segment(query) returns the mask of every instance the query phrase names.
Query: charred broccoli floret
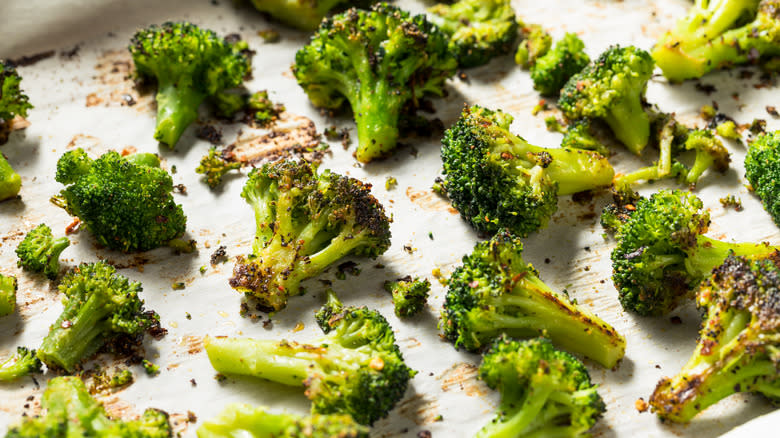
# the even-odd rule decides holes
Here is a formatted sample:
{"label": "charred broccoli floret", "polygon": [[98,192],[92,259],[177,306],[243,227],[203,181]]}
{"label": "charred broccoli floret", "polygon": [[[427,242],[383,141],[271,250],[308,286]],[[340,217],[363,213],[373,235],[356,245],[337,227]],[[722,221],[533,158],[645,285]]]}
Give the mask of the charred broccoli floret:
{"label": "charred broccoli floret", "polygon": [[238,258],[230,283],[232,287],[256,298],[265,306],[275,310],[285,308],[289,297],[304,293],[299,285],[302,280],[315,276],[340,259],[348,255],[378,257],[390,247],[390,222],[381,205],[370,193],[371,186],[352,178],[325,171],[318,173],[313,165],[304,161],[277,161],[252,171],[241,195],[254,209],[257,229],[252,254]]}
{"label": "charred broccoli floret", "polygon": [[554,47],[543,56],[539,57],[530,68],[530,73],[536,90],[541,94],[547,96],[555,96],[559,93],[570,77],[578,73],[589,64],[590,59],[584,50],[585,46],[581,39],[574,33],[567,33]]}
{"label": "charred broccoli floret", "polygon": [[20,267],[33,272],[41,272],[45,274],[47,278],[54,280],[58,276],[60,267],[59,262],[59,256],[70,244],[69,239],[64,236],[55,240],[51,230],[46,224],[41,224],[28,233],[16,249],[16,253],[19,259],[17,263]]}
{"label": "charred broccoli floret", "polygon": [[251,70],[250,62],[239,44],[235,44],[217,36],[214,32],[186,22],[168,22],[159,26],[154,25],[136,32],[131,41],[129,49],[136,67],[136,73],[141,79],[157,81],[156,98],[158,109],[155,139],[171,148],[175,146],[185,129],[196,120],[198,107],[207,98],[227,89],[239,86]]}
{"label": "charred broccoli floret", "polygon": [[430,289],[430,281],[424,278],[412,278],[410,275],[395,281],[388,281],[384,283],[384,288],[391,293],[396,316],[401,317],[408,317],[420,312],[424,309]]}
{"label": "charred broccoli floret", "polygon": [[[29,102],[28,96],[21,90],[20,85],[22,79],[15,67],[9,62],[0,60],[0,145],[6,143],[11,129],[11,122],[15,116],[27,117],[28,111],[34,107]],[[0,200],[5,199],[0,190]],[[2,173],[0,173],[0,181],[2,181]]]}
{"label": "charred broccoli floret", "polygon": [[454,74],[457,62],[448,48],[448,37],[422,15],[412,16],[408,13],[385,3],[378,3],[368,11],[354,8],[323,21],[309,43],[297,52],[294,69],[297,80],[315,106],[331,109],[340,109],[346,101],[350,105],[357,124],[358,142],[356,157],[360,162],[367,162],[386,155],[396,147],[399,131],[399,120],[406,105],[418,105],[418,100],[429,94],[441,96],[444,92],[444,81]]}
{"label": "charred broccoli floret", "polygon": [[17,347],[16,354],[4,362],[0,364],[0,381],[11,381],[30,374],[41,372],[42,364],[36,355],[36,350],[30,350],[25,347]]}
{"label": "charred broccoli floret", "polygon": [[16,197],[19,193],[21,186],[21,177],[13,168],[2,153],[0,151],[0,201]]}
{"label": "charred broccoli floret", "polygon": [[770,215],[776,224],[780,225],[780,130],[773,133],[767,133],[757,136],[750,145],[744,163],[746,178],[761,201],[765,209]]}
{"label": "charred broccoli floret", "polygon": [[552,38],[550,34],[543,29],[541,25],[526,23],[522,20],[518,20],[521,40],[515,55],[515,63],[525,68],[529,68],[536,63],[537,60],[548,52],[552,46]]}
{"label": "charred broccoli floret", "polygon": [[204,175],[204,180],[209,187],[213,189],[220,185],[225,174],[226,174],[232,170],[240,169],[242,165],[240,162],[231,162],[227,160],[220,154],[218,152],[216,148],[210,148],[209,153],[202,158],[199,165],[196,169],[196,173]]}
{"label": "charred broccoli floret", "polygon": [[638,193],[629,188],[624,190],[619,190],[613,189],[612,194],[613,198],[613,202],[605,207],[602,212],[600,218],[600,222],[605,231],[611,233],[615,233],[630,217],[636,209],[636,204],[641,197]]}
{"label": "charred broccoli floret", "polygon": [[9,315],[15,311],[16,307],[16,294],[18,286],[17,279],[13,276],[7,276],[0,274],[0,317]]}
{"label": "charred broccoli floret", "polygon": [[591,120],[587,119],[580,119],[574,121],[567,126],[561,144],[561,148],[590,150],[596,152],[605,157],[610,156],[611,152],[593,133]]}
{"label": "charred broccoli floret", "polygon": [[701,411],[734,393],[751,392],[762,394],[776,401],[780,392],[780,377],[777,371],[780,366],[780,307],[780,253],[776,252],[766,257],[755,260],[729,255],[723,264],[713,270],[712,275],[701,284],[697,293],[697,304],[703,312],[703,320],[696,348],[688,362],[677,376],[661,379],[651,397],[649,402],[660,417],[677,422],[688,422]]}
{"label": "charred broccoli floret", "polygon": [[475,106],[465,109],[456,124],[447,131],[442,141],[442,156],[446,191],[453,205],[467,221],[480,231],[494,232],[501,228],[507,228],[519,235],[524,235],[546,226],[551,215],[557,210],[558,196],[609,186],[615,172],[605,158],[596,153],[577,149],[545,148],[532,145],[508,131],[513,117],[499,110],[495,111]]}

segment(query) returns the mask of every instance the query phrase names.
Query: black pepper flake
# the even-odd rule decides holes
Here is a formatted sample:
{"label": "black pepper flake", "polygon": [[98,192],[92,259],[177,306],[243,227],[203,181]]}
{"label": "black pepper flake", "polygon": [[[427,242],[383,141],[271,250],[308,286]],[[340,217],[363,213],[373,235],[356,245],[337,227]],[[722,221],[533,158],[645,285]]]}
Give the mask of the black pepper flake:
{"label": "black pepper flake", "polygon": [[197,383],[195,379],[193,378],[194,379],[190,379],[190,382],[193,387],[197,387]]}
{"label": "black pepper flake", "polygon": [[677,325],[682,324],[682,319],[678,316],[673,316],[670,318],[670,322],[673,324]]}

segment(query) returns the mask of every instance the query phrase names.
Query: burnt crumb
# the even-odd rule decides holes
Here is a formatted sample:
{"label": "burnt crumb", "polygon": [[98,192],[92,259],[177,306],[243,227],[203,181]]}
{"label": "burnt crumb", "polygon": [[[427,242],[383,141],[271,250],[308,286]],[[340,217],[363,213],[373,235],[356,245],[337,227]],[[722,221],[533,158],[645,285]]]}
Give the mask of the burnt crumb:
{"label": "burnt crumb", "polygon": [[361,272],[357,265],[354,261],[348,261],[342,263],[337,266],[337,270],[338,272],[337,276],[338,278],[340,273],[343,278],[345,273],[354,276],[358,276]]}
{"label": "burnt crumb", "polygon": [[711,84],[707,84],[699,82],[698,81],[695,85],[695,89],[698,91],[703,93],[709,96],[710,95],[715,92],[717,92],[717,90],[715,86]]}
{"label": "burnt crumb", "polygon": [[78,56],[81,46],[78,44],[71,48],[72,49],[67,49],[60,52],[60,57],[67,60],[70,60],[77,56]]}
{"label": "burnt crumb", "polygon": [[678,316],[674,316],[670,317],[670,322],[675,325],[683,324],[682,323],[682,319]]}
{"label": "burnt crumb", "polygon": [[[187,411],[187,422],[191,424],[193,424],[197,422],[197,416],[191,411]],[[193,381],[194,383],[194,378]]]}
{"label": "burnt crumb", "polygon": [[197,383],[195,379],[193,377],[191,380],[190,378],[190,383],[192,387],[197,387]]}
{"label": "burnt crumb", "polygon": [[275,30],[271,29],[261,30],[257,31],[257,35],[263,39],[265,43],[276,43],[281,40],[281,36],[279,32]]}
{"label": "burnt crumb", "polygon": [[228,261],[228,257],[226,251],[226,246],[223,245],[218,247],[216,251],[210,256],[210,263],[212,267],[220,263],[224,263]]}
{"label": "burnt crumb", "polygon": [[766,132],[766,120],[762,119],[754,119],[748,128],[750,132],[754,135],[758,135]]}
{"label": "burnt crumb", "polygon": [[124,105],[129,106],[133,106],[137,103],[133,96],[129,94],[125,93],[124,92],[121,96],[122,102]]}
{"label": "burnt crumb", "polygon": [[195,134],[197,138],[205,140],[214,145],[219,145],[222,141],[222,134],[221,130],[209,124],[205,124],[198,127]]}
{"label": "burnt crumb", "polygon": [[217,373],[214,377],[218,382],[223,382],[227,380],[227,376],[221,373]]}
{"label": "burnt crumb", "polygon": [[467,84],[470,84],[470,80],[467,74],[463,71],[458,71],[457,74],[458,79],[462,81]]}
{"label": "burnt crumb", "polygon": [[241,41],[242,39],[240,34],[236,33],[230,33],[224,37],[225,42],[226,42],[230,44],[235,44]]}
{"label": "burnt crumb", "polygon": [[580,204],[585,204],[590,203],[593,199],[594,195],[592,191],[588,190],[586,191],[578,192],[573,194],[572,197],[573,202]]}
{"label": "burnt crumb", "polygon": [[724,208],[732,208],[736,211],[739,212],[744,210],[742,203],[740,198],[732,194],[730,194],[722,198],[720,198],[720,202]]}
{"label": "burnt crumb", "polygon": [[545,264],[549,264],[551,263],[551,259],[549,258],[545,258],[544,261]]}
{"label": "burnt crumb", "polygon": [[156,340],[160,340],[168,333],[167,329],[163,328],[160,323],[158,318],[152,326],[147,329],[147,333],[151,336]]}
{"label": "burnt crumb", "polygon": [[739,74],[739,78],[742,79],[751,79],[754,75],[756,73],[750,70],[741,70]]}
{"label": "burnt crumb", "polygon": [[432,434],[431,432],[427,430],[424,430],[419,432],[418,431],[417,438],[432,438]]}
{"label": "burnt crumb", "polygon": [[585,246],[584,249],[586,252],[590,252],[591,250],[590,246]]}
{"label": "burnt crumb", "polygon": [[185,185],[183,184],[177,184],[173,186],[173,192],[175,193],[179,193],[183,195],[186,195],[187,193],[187,189]]}
{"label": "burnt crumb", "polygon": [[328,287],[332,286],[333,282],[329,280],[325,279],[322,279],[318,280],[323,286]]}
{"label": "burnt crumb", "polygon": [[770,115],[776,118],[779,117],[780,117],[780,113],[778,113],[778,111],[775,106],[766,106],[766,112]]}
{"label": "burnt crumb", "polygon": [[55,55],[55,50],[50,50],[35,54],[7,60],[8,63],[12,65],[17,67],[24,66],[29,66],[46,59],[51,57]]}
{"label": "burnt crumb", "polygon": [[268,319],[263,322],[263,328],[267,330],[271,330],[273,328],[273,324],[272,320]]}
{"label": "burnt crumb", "polygon": [[403,250],[409,254],[413,254],[414,253],[414,249],[411,245],[407,244],[403,246]]}

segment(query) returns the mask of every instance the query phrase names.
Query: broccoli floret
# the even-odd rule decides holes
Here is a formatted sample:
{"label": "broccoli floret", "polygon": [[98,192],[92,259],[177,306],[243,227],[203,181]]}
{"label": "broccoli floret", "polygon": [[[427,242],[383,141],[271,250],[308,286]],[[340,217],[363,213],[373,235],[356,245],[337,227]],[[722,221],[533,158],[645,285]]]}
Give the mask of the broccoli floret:
{"label": "broccoli floret", "polygon": [[773,133],[760,134],[750,145],[744,163],[746,178],[761,201],[765,209],[770,215],[776,224],[780,225],[780,130]]}
{"label": "broccoli floret", "polygon": [[742,138],[740,133],[738,132],[738,128],[736,124],[733,120],[726,120],[722,122],[717,124],[715,130],[718,135],[724,138],[738,141]]}
{"label": "broccoli floret", "polygon": [[454,207],[478,230],[492,232],[504,227],[522,236],[544,227],[557,208],[558,196],[609,186],[615,171],[604,157],[594,152],[575,149],[545,148],[532,145],[508,131],[513,117],[499,110],[495,111],[475,106],[465,109],[457,123],[446,132],[443,141],[442,156],[447,193]]}
{"label": "broccoli floret", "polygon": [[757,392],[777,401],[780,390],[780,379],[777,372],[780,361],[780,342],[778,342],[780,290],[780,253],[776,252],[766,257],[755,260],[729,255],[722,265],[714,269],[711,276],[701,284],[697,293],[697,304],[703,313],[703,321],[696,347],[691,357],[680,373],[671,378],[664,378],[658,384],[650,399],[650,404],[660,417],[677,422],[688,422],[697,414],[731,394],[742,392]]}
{"label": "broccoli floret", "polygon": [[780,21],[778,17],[780,9],[780,2],[776,0],[724,0],[720,1],[696,0],[694,5],[685,17],[678,21],[676,27],[665,34],[656,44],[652,52],[653,57],[669,81],[678,81],[701,77],[715,69],[726,68],[742,64],[755,63],[780,55]]}
{"label": "broccoli floret", "polygon": [[204,180],[209,187],[213,189],[220,185],[225,174],[226,174],[232,170],[240,169],[242,165],[240,162],[230,162],[223,158],[222,154],[219,154],[216,148],[210,148],[209,153],[202,158],[198,167],[195,169],[196,173],[204,175]]}
{"label": "broccoli floret", "polygon": [[2,201],[16,197],[19,193],[21,186],[21,177],[13,168],[2,153],[0,151],[0,201]]}
{"label": "broccoli floret", "polygon": [[305,387],[307,396],[312,402],[312,414],[349,414],[360,424],[370,425],[387,414],[404,395],[409,381],[416,373],[406,366],[395,340],[392,328],[380,313],[363,307],[344,307],[330,291],[327,304],[316,314],[317,323],[327,336],[309,345],[288,341],[218,338],[207,336],[203,342],[212,366],[219,372],[225,374],[250,375],[287,385]]}
{"label": "broccoli floret", "polygon": [[25,347],[17,347],[16,354],[1,364],[0,365],[0,381],[11,381],[30,374],[41,372],[42,364],[36,355],[36,350],[30,350]]}
{"label": "broccoli floret", "polygon": [[612,253],[613,273],[612,279],[619,293],[619,298],[623,308],[641,315],[664,315],[693,297],[695,287],[732,252],[739,256],[758,257],[774,252],[774,248],[764,244],[746,243],[728,243],[705,237],[710,221],[709,211],[702,210],[703,202],[690,192],[662,190],[648,198],[639,199],[635,205],[636,209],[616,233],[617,245]]}
{"label": "broccoli floret", "polygon": [[554,47],[543,56],[539,57],[530,68],[530,73],[536,90],[541,94],[547,96],[555,96],[559,93],[570,77],[578,73],[589,64],[591,58],[584,52],[585,45],[575,33],[567,33]]}
{"label": "broccoli floret", "polygon": [[[0,60],[0,145],[6,143],[11,130],[11,121],[16,116],[27,117],[28,111],[34,107],[29,102],[28,96],[21,90],[20,85],[22,79],[15,67],[9,62]],[[0,168],[0,181],[2,181],[2,171]],[[0,200],[3,200],[2,193],[0,189]]]}
{"label": "broccoli floret", "polygon": [[56,377],[50,380],[41,400],[42,416],[25,416],[20,424],[11,428],[5,438],[62,437],[86,437],[105,438],[122,437],[145,438],[170,438],[173,434],[166,412],[155,409],[147,409],[138,420],[127,421],[111,419],[107,415],[103,406],[96,400],[92,398],[81,379],[77,377]]}
{"label": "broccoli floret", "polygon": [[640,198],[639,194],[629,188],[621,190],[613,189],[612,194],[613,198],[613,202],[605,207],[602,212],[600,219],[600,223],[605,230],[610,233],[615,233],[628,219],[636,209],[636,204]]}
{"label": "broccoli floret", "polygon": [[79,148],[65,153],[57,162],[56,181],[68,186],[52,199],[53,203],[80,219],[85,228],[92,232],[99,243],[110,248],[126,252],[151,250],[183,235],[186,225],[186,219],[181,206],[175,203],[172,196],[173,186],[172,178],[168,172],[160,168],[159,158],[155,154],[139,153],[123,157],[113,150],[94,160],[90,159],[84,150]]}
{"label": "broccoli floret", "polygon": [[650,118],[642,106],[647,82],[653,74],[654,62],[649,53],[632,46],[624,47],[612,46],[577,74],[571,77],[562,90],[558,104],[568,118],[574,120],[582,118],[598,118],[603,120],[609,125],[615,136],[619,140],[633,153],[640,154],[647,144],[650,136]]}
{"label": "broccoli floret", "polygon": [[7,276],[0,274],[0,317],[9,315],[15,311],[16,307],[16,294],[18,286],[17,279],[13,276]]}
{"label": "broccoli floret", "polygon": [[268,164],[252,171],[241,195],[254,209],[257,229],[252,254],[238,258],[230,283],[232,287],[256,298],[265,306],[275,310],[285,308],[288,297],[303,294],[299,284],[302,280],[315,276],[340,259],[348,255],[377,257],[390,247],[390,223],[381,204],[370,194],[371,186],[353,178],[338,175],[327,170],[320,173],[308,162],[287,160]]}
{"label": "broccoli floret", "polygon": [[450,37],[449,48],[455,55],[460,67],[468,68],[486,64],[494,57],[509,54],[518,36],[518,24],[515,17],[515,12],[509,0],[460,0],[451,4],[440,3],[428,9],[431,21]]}
{"label": "broccoli floret", "polygon": [[141,339],[146,330],[158,324],[160,318],[154,311],[144,312],[143,301],[138,295],[143,289],[140,283],[131,281],[116,272],[115,268],[101,261],[94,263],[79,265],[63,277],[58,288],[63,295],[63,311],[49,331],[37,353],[38,357],[50,368],[61,368],[72,373],[82,360],[86,359],[111,340],[120,335]]}
{"label": "broccoli floret", "polygon": [[520,37],[521,41],[517,49],[515,56],[515,63],[525,68],[529,68],[536,63],[537,60],[548,52],[552,46],[552,37],[539,24],[534,24],[526,23],[521,20],[517,20],[520,31]]}
{"label": "broccoli floret", "polygon": [[142,366],[144,369],[147,375],[151,376],[155,376],[159,374],[160,372],[160,366],[157,365],[146,359],[142,359]]}
{"label": "broccoli floret", "polygon": [[363,5],[367,5],[372,3],[366,0],[349,1],[344,0],[252,0],[254,7],[259,11],[270,14],[275,19],[289,26],[306,31],[311,31],[316,29],[326,15],[333,9],[340,4],[348,3],[354,5],[358,4]]}
{"label": "broccoli floret", "polygon": [[585,437],[587,432],[607,410],[605,404],[591,380],[587,369],[577,358],[565,352],[556,350],[548,339],[542,337],[523,341],[519,341],[502,336],[496,340],[485,354],[479,369],[479,377],[491,388],[499,391],[501,398],[496,417],[476,434],[475,438],[544,437]]}
{"label": "broccoli floret", "polygon": [[219,37],[213,32],[186,22],[175,23],[167,22],[160,26],[154,25],[136,32],[129,46],[138,76],[143,79],[155,80],[157,84],[156,98],[158,109],[155,139],[171,148],[175,146],[185,129],[196,120],[198,107],[207,97],[216,95],[223,90],[239,86],[251,71],[250,62],[242,50],[243,46],[229,42]]}
{"label": "broccoli floret", "polygon": [[477,351],[502,333],[515,337],[531,337],[546,333],[554,343],[570,351],[586,356],[610,369],[623,357],[625,350],[625,339],[608,324],[589,312],[573,303],[564,295],[554,291],[541,280],[533,266],[524,262],[521,255],[523,246],[519,238],[503,230],[490,240],[478,243],[471,254],[463,257],[463,265],[455,269],[450,278],[440,325],[447,339],[470,351]]}
{"label": "broccoli floret", "polygon": [[252,94],[248,99],[247,106],[247,111],[253,115],[254,122],[261,126],[266,126],[278,119],[278,116],[285,111],[284,105],[272,102],[268,97],[268,93],[265,89]]}
{"label": "broccoli floret", "polygon": [[33,272],[42,272],[51,280],[55,280],[59,272],[59,256],[70,244],[69,238],[65,237],[54,239],[51,229],[46,224],[41,224],[28,233],[16,249],[16,253],[19,259],[17,263],[18,266]]}
{"label": "broccoli floret", "polygon": [[286,413],[273,413],[264,407],[255,407],[245,404],[234,403],[229,405],[215,418],[205,423],[197,429],[198,438],[229,438],[241,436],[257,438],[369,438],[369,428],[356,423],[350,415],[323,415],[315,414],[308,416],[302,416]]}
{"label": "broccoli floret", "polygon": [[395,281],[388,281],[384,283],[384,288],[391,293],[396,316],[401,317],[410,317],[424,309],[430,290],[430,281],[424,278],[412,278],[410,275]]}
{"label": "broccoli floret", "polygon": [[399,119],[405,106],[418,104],[418,100],[429,94],[441,96],[444,92],[444,81],[454,74],[458,62],[448,48],[448,38],[439,28],[428,21],[424,15],[413,15],[385,3],[378,3],[368,11],[354,8],[323,21],[309,43],[297,52],[294,69],[297,80],[315,106],[338,110],[346,101],[350,105],[357,124],[358,143],[356,158],[363,163],[386,155],[396,147],[399,131]]}
{"label": "broccoli floret", "polygon": [[580,149],[594,151],[607,158],[611,153],[609,149],[592,133],[592,122],[588,119],[580,119],[572,122],[566,129],[561,144],[561,148]]}

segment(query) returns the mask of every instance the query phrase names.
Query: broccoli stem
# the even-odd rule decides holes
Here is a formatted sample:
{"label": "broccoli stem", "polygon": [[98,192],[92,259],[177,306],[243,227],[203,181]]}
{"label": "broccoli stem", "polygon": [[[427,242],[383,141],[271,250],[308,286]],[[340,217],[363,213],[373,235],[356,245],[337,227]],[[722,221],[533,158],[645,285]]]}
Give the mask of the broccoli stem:
{"label": "broccoli stem", "polygon": [[639,155],[644,149],[648,143],[650,135],[650,120],[648,114],[644,111],[641,101],[641,95],[638,93],[625,93],[625,97],[614,105],[610,110],[603,118],[605,122],[609,125],[615,136],[619,140],[633,153]]}
{"label": "broccoli stem", "polygon": [[687,270],[694,276],[700,278],[710,273],[712,269],[722,264],[732,250],[735,256],[742,256],[753,258],[770,255],[778,248],[761,243],[733,243],[725,242],[703,236],[697,236],[697,244],[695,250],[690,252],[685,259],[685,265]]}
{"label": "broccoli stem", "polygon": [[161,82],[158,87],[156,98],[158,109],[155,139],[172,148],[177,143],[185,129],[197,119],[197,110],[207,95],[191,89]]}
{"label": "broccoli stem", "polygon": [[17,281],[15,277],[11,276],[4,276],[0,273],[0,317],[8,315],[14,312],[16,307],[16,303]]}
{"label": "broccoli stem", "polygon": [[3,155],[4,154],[0,153],[0,201],[12,198],[18,195],[21,187],[21,178],[14,170]]}
{"label": "broccoli stem", "polygon": [[36,372],[40,372],[41,365],[35,355],[35,350],[29,350],[24,347],[18,347],[15,355],[0,364],[0,382],[7,381],[11,381]]}
{"label": "broccoli stem", "polygon": [[160,160],[158,155],[153,153],[134,153],[125,157],[128,161],[132,163],[140,166],[144,166],[158,168],[160,167]]}
{"label": "broccoli stem", "polygon": [[572,149],[545,149],[554,158],[546,170],[547,175],[553,180],[558,182],[558,195],[568,195],[610,185],[614,176],[614,170],[605,157],[591,151]]}
{"label": "broccoli stem", "polygon": [[[361,162],[367,163],[373,159],[381,157],[395,148],[399,136],[398,127],[400,113],[403,102],[397,98],[393,98],[392,91],[385,80],[376,81],[375,79],[370,82],[366,81],[361,82],[358,101],[357,105],[353,105],[359,143],[356,153],[356,158]],[[375,83],[374,87],[368,87],[370,83]]]}
{"label": "broccoli stem", "polygon": [[534,384],[528,388],[524,395],[524,399],[521,404],[516,403],[519,400],[511,400],[511,402],[502,402],[501,407],[501,417],[494,420],[479,431],[474,438],[514,438],[521,435],[525,437],[530,425],[535,422],[554,390],[551,385],[542,385]]}

